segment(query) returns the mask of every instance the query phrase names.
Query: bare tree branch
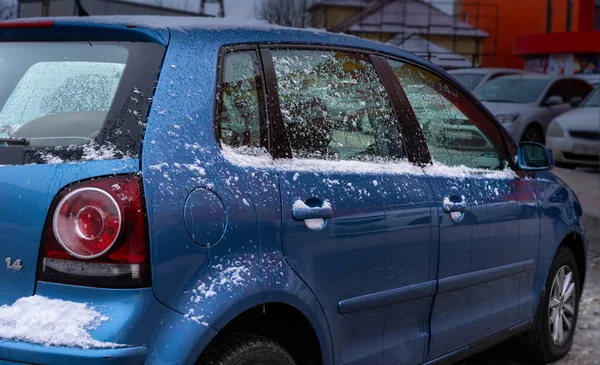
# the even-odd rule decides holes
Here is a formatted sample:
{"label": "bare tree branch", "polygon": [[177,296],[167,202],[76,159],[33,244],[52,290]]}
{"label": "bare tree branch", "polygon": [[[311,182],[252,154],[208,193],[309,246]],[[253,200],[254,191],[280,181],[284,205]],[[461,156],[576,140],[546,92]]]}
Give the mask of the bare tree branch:
{"label": "bare tree branch", "polygon": [[298,27],[304,27],[308,24],[309,18],[308,8],[311,2],[310,0],[264,0],[256,7],[256,14],[258,18],[268,21],[268,22],[285,26]]}
{"label": "bare tree branch", "polygon": [[17,0],[0,0],[0,20],[12,19],[17,17],[18,9],[18,7]]}

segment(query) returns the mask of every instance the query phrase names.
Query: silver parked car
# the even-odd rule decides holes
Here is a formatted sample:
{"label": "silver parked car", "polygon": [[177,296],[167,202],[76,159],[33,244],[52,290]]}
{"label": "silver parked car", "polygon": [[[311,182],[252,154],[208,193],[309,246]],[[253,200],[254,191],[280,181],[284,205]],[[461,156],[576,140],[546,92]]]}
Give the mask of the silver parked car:
{"label": "silver parked car", "polygon": [[580,78],[563,76],[552,76],[536,74],[524,74],[497,78],[477,89],[474,93],[497,118],[501,122],[516,141],[529,141],[541,143],[545,143],[545,136],[549,123],[557,116],[579,105],[583,100],[594,89],[589,83]]}
{"label": "silver parked car", "polygon": [[585,99],[581,106],[559,116],[552,121],[548,129],[547,140],[547,147],[551,150],[557,166],[573,168],[579,166],[600,166],[600,85]]}
{"label": "silver parked car", "polygon": [[449,73],[468,89],[472,91],[490,81],[499,77],[525,73],[525,71],[511,68],[466,68],[464,69],[460,69],[450,70]]}

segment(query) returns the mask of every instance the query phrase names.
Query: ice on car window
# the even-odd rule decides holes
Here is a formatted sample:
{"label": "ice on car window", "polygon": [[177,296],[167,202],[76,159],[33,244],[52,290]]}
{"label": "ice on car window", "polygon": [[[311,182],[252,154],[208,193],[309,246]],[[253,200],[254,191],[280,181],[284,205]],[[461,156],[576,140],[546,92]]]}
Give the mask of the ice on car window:
{"label": "ice on car window", "polygon": [[[42,117],[62,113],[87,112],[108,112],[114,98],[125,68],[125,64],[119,63],[79,62],[39,62],[30,67],[19,82],[0,111],[0,120],[2,124],[10,126],[12,130],[17,130],[26,123]],[[101,129],[104,119],[96,119],[97,129]]]}
{"label": "ice on car window", "polygon": [[405,154],[396,119],[385,89],[380,80],[373,66],[365,55],[341,52],[302,50],[274,50],[272,52],[277,79],[278,91],[282,115],[294,157],[331,160],[347,160],[376,161],[405,158]]}

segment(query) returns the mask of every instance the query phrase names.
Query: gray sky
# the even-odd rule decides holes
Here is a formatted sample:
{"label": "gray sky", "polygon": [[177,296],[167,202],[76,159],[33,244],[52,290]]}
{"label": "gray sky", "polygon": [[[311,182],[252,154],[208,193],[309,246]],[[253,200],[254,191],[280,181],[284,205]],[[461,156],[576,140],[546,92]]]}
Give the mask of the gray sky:
{"label": "gray sky", "polygon": [[[255,18],[255,6],[262,0],[224,0],[225,10],[225,14],[229,16],[247,18]],[[148,3],[167,6],[190,11],[199,12],[200,0],[128,0],[130,1]],[[452,9],[452,0],[424,0],[431,2],[436,5],[445,12],[451,13]]]}

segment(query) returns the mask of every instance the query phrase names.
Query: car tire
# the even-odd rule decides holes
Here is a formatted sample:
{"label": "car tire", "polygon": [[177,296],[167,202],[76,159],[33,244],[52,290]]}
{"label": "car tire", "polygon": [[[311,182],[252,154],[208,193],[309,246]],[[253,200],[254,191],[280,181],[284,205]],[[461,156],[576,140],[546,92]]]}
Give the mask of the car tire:
{"label": "car tire", "polygon": [[[530,360],[540,363],[546,363],[553,362],[562,358],[568,353],[571,348],[576,327],[581,289],[577,263],[573,254],[569,249],[563,247],[558,251],[550,270],[546,283],[546,287],[542,299],[540,317],[536,321],[538,328],[533,329],[537,335],[533,342],[527,345]],[[564,295],[560,299],[556,299],[565,292],[559,293],[555,291],[560,283],[556,283],[563,269],[565,279],[570,275],[570,281],[573,285],[572,293],[569,300],[564,300]],[[553,323],[562,325],[563,337],[559,338],[558,327],[551,324],[551,314],[554,319]],[[565,334],[566,320],[570,320],[569,330]],[[571,307],[566,311],[563,306],[563,302]],[[567,313],[571,310],[573,311],[572,316]],[[551,301],[554,308],[550,309]],[[569,283],[567,290],[571,287]],[[563,321],[559,323],[555,320]]]}
{"label": "car tire", "polygon": [[545,138],[544,133],[540,126],[536,124],[530,124],[525,130],[522,135],[521,140],[521,141],[534,142],[538,143],[545,144]]}
{"label": "car tire", "polygon": [[221,339],[207,348],[196,363],[196,365],[252,365],[256,364],[267,365],[295,365],[295,361],[285,348],[276,342],[268,338],[258,335],[246,333],[236,333]]}

